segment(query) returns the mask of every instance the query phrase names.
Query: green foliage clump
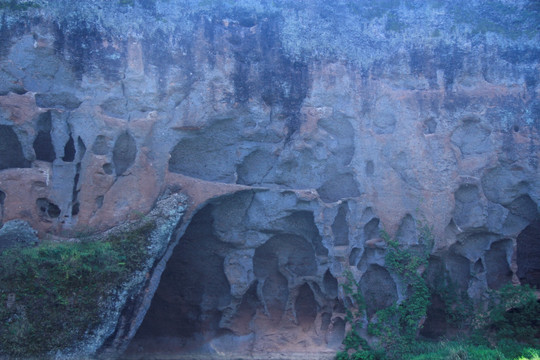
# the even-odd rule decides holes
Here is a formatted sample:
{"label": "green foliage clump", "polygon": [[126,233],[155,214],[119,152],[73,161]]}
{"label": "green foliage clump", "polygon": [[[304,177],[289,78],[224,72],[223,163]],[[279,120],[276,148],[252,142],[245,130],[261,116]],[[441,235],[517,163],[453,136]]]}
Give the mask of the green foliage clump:
{"label": "green foliage clump", "polygon": [[136,230],[120,235],[113,236],[104,241],[83,240],[69,243],[58,243],[46,242],[31,248],[15,248],[9,249],[0,254],[0,352],[13,356],[35,356],[66,347],[93,330],[101,321],[101,306],[114,289],[118,288],[143,262],[146,254],[147,237],[154,227],[154,223],[148,222]]}
{"label": "green foliage clump", "polygon": [[443,341],[436,343],[418,342],[415,352],[401,357],[406,360],[540,360],[540,350],[512,341],[506,347],[502,346],[498,346],[494,348],[487,345],[482,345],[474,344],[466,340],[456,340],[452,341]]}
{"label": "green foliage clump", "polygon": [[31,8],[40,8],[39,4],[38,4],[33,1],[8,0],[0,0],[0,9],[5,9],[13,11],[23,11],[27,10]]}
{"label": "green foliage clump", "polygon": [[[359,288],[350,272],[345,273],[346,282],[342,286],[347,298],[354,300],[348,307],[346,319],[351,327],[344,340],[345,350],[337,353],[336,360],[362,359],[377,360],[377,359],[444,360],[540,360],[540,304],[537,300],[534,290],[528,286],[505,285],[501,289],[490,291],[487,306],[483,311],[474,308],[466,293],[458,291],[454,283],[444,275],[429,288],[424,273],[433,243],[432,229],[421,223],[418,228],[423,250],[405,249],[383,232],[382,236],[388,245],[385,261],[387,268],[402,279],[403,284],[407,285],[407,299],[378,311],[373,321],[368,324],[368,334],[377,337],[377,349],[372,348],[359,332],[365,321],[365,301]],[[447,321],[457,326],[467,337],[451,341],[431,342],[418,340],[417,335],[423,321],[427,315],[427,309],[433,294],[438,295],[444,302]]]}
{"label": "green foliage clump", "polygon": [[444,310],[447,322],[459,329],[466,329],[471,327],[475,314],[472,301],[465,292],[457,290],[457,285],[447,276],[443,275],[430,284],[430,292],[432,297],[436,295],[444,302]]}
{"label": "green foliage clump", "polygon": [[[342,286],[345,294],[352,303],[347,307],[345,320],[351,325],[351,330],[349,330],[343,342],[345,346],[345,350],[338,353],[336,359],[340,360],[359,359],[371,360],[372,350],[366,340],[359,334],[358,329],[362,327],[362,320],[365,316],[366,305],[365,300],[358,285],[355,281],[353,275],[350,271],[346,271],[345,274],[346,282]],[[353,354],[349,358],[349,351]]]}
{"label": "green foliage clump", "polygon": [[494,341],[502,339],[518,339],[522,342],[533,344],[537,341],[536,336],[540,335],[539,331],[540,325],[540,304],[537,300],[533,289],[529,285],[515,286],[511,284],[506,284],[500,290],[491,292],[490,296],[488,312],[483,316],[479,322],[481,330],[485,333],[492,336]]}
{"label": "green foliage clump", "polygon": [[407,353],[414,342],[422,321],[425,317],[430,303],[430,293],[425,278],[423,270],[427,265],[427,260],[433,244],[432,229],[421,223],[419,227],[420,239],[423,248],[419,253],[403,248],[384,231],[382,235],[388,246],[385,262],[389,269],[400,277],[407,286],[408,298],[398,304],[394,304],[376,312],[376,321],[369,323],[367,329],[369,334],[377,337],[381,348],[376,350],[372,349],[364,338],[359,335],[358,330],[362,325],[362,320],[365,316],[365,301],[351,273],[346,273],[346,283],[342,285],[345,293],[354,300],[354,310],[348,309],[346,320],[352,326],[344,341],[345,351],[338,353],[340,359],[370,359],[399,358],[401,354]]}
{"label": "green foliage clump", "polygon": [[399,275],[403,282],[407,287],[407,297],[404,301],[377,312],[377,322],[370,323],[368,327],[369,334],[380,338],[381,344],[389,355],[393,357],[408,351],[409,345],[413,343],[421,326],[421,322],[425,318],[430,301],[430,294],[423,270],[426,266],[433,240],[430,228],[425,225],[419,225],[420,240],[423,245],[423,250],[417,253],[409,249],[402,248],[396,240],[391,239],[385,231],[382,235],[388,245],[388,249],[385,259],[385,263],[391,271]]}

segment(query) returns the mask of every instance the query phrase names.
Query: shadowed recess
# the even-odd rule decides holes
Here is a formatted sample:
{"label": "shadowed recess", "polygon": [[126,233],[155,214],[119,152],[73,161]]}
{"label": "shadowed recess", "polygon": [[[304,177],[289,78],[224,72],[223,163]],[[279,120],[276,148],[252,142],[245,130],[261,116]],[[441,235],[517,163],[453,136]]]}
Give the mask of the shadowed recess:
{"label": "shadowed recess", "polygon": [[[227,245],[219,241],[212,233],[212,205],[208,205],[195,215],[168,262],[147,314],[136,335],[133,342],[145,348],[155,346],[159,343],[163,347],[158,351],[166,351],[168,346],[172,349],[175,343],[180,343],[188,346],[199,346],[203,332],[208,335],[215,333],[219,328],[219,323],[222,309],[230,303],[230,287],[223,268],[223,257],[217,254],[224,252]],[[169,342],[165,339],[174,339]]]}
{"label": "shadowed recess", "polygon": [[0,189],[0,224],[2,223],[4,210],[4,204],[6,196],[6,194],[2,191]]}
{"label": "shadowed recess", "polygon": [[16,134],[11,126],[0,125],[0,170],[10,168],[25,168],[30,167],[30,162],[24,158],[21,144]]}
{"label": "shadowed recess", "polygon": [[338,212],[334,221],[332,225],[332,230],[334,237],[334,244],[337,246],[347,246],[349,243],[349,229],[346,217],[347,217],[347,204],[342,204],[339,208]]}
{"label": "shadowed recess", "polygon": [[36,200],[36,204],[41,215],[50,218],[57,218],[59,217],[61,212],[60,208],[49,200],[45,198],[39,198]]}
{"label": "shadowed recess", "polygon": [[63,161],[68,162],[72,162],[74,161],[76,152],[73,137],[70,135],[69,139],[65,145],[64,150],[64,155],[62,158]]}
{"label": "shadowed recess", "polygon": [[350,198],[357,197],[361,195],[358,184],[353,175],[354,174],[346,173],[347,174],[335,175],[328,180],[319,188],[317,190],[322,200],[329,203],[337,201],[344,198]]}
{"label": "shadowed recess", "polygon": [[508,258],[509,254],[512,250],[513,245],[511,239],[507,239],[494,242],[486,253],[485,258],[486,269],[487,273],[486,275],[489,288],[494,289],[498,289],[505,284],[512,280],[512,272],[509,265]]}
{"label": "shadowed recess", "polygon": [[517,274],[521,282],[535,287],[540,290],[540,220],[536,220],[524,229],[519,235],[517,239],[517,261],[518,269]]}
{"label": "shadowed recess", "polygon": [[324,291],[329,298],[337,298],[338,294],[338,284],[337,279],[333,276],[332,275],[329,270],[327,270],[324,275],[323,279]]}
{"label": "shadowed recess", "polygon": [[55,160],[56,156],[50,132],[52,127],[51,122],[51,112],[47,111],[39,116],[37,124],[38,133],[33,143],[33,146],[37,161],[38,160],[52,162]]}
{"label": "shadowed recess", "polygon": [[114,167],[116,171],[116,175],[119,176],[123,174],[128,168],[132,166],[135,160],[137,153],[137,146],[135,140],[127,131],[119,136],[115,143],[113,151],[113,161]]}
{"label": "shadowed recess", "polygon": [[295,309],[297,322],[301,327],[303,331],[308,331],[314,324],[318,311],[318,306],[315,300],[313,292],[307,283],[304,283],[300,288],[297,296],[295,302]]}
{"label": "shadowed recess", "polygon": [[366,301],[366,309],[368,317],[371,317],[377,311],[385,308],[396,302],[398,298],[397,289],[396,285],[389,273],[386,269],[378,265],[372,264],[360,280],[360,289]]}

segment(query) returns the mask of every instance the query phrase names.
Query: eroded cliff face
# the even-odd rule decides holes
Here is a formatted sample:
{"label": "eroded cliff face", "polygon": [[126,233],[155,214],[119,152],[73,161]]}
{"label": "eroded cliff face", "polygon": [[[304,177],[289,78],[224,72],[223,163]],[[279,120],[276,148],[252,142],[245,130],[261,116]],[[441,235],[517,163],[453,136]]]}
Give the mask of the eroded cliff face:
{"label": "eroded cliff face", "polygon": [[[462,291],[477,299],[487,290],[511,281],[540,285],[539,226],[540,178],[538,9],[534,2],[479,4],[403,4],[392,2],[355,8],[345,2],[329,6],[312,2],[265,4],[241,3],[233,6],[143,1],[128,3],[85,1],[80,5],[38,2],[42,7],[23,10],[5,7],[0,32],[0,221],[26,220],[42,235],[68,237],[83,229],[104,230],[150,211],[162,193],[180,192],[190,197],[191,206],[176,233],[178,246],[170,247],[153,273],[150,297],[156,290],[152,305],[124,315],[140,318],[115,334],[105,347],[124,350],[137,331],[127,354],[200,351],[215,353],[299,352],[331,353],[338,349],[345,333],[344,298],[339,286],[344,270],[352,270],[368,302],[368,316],[407,295],[406,285],[384,267],[385,244],[378,235],[383,228],[408,247],[419,247],[417,221],[423,219],[433,225],[434,243],[427,278],[450,277]],[[436,336],[439,318],[425,324],[425,336]],[[458,5],[472,16],[483,14],[483,23],[463,17]]]}

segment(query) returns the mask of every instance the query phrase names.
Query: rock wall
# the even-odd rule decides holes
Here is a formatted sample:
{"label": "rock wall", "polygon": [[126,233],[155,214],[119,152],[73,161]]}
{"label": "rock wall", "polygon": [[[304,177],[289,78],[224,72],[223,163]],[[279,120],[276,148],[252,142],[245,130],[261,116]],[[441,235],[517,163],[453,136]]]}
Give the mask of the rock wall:
{"label": "rock wall", "polygon": [[[69,237],[83,230],[104,230],[149,212],[163,192],[182,192],[192,200],[178,233],[179,245],[164,256],[167,266],[153,270],[161,282],[128,354],[164,351],[332,353],[339,347],[345,331],[343,295],[338,285],[346,269],[353,271],[369,304],[368,315],[406,296],[406,286],[384,267],[385,244],[378,236],[383,228],[408,247],[418,246],[417,221],[424,219],[433,226],[434,240],[429,277],[448,275],[462,291],[477,299],[486,290],[510,281],[539,285],[539,250],[540,157],[538,9],[536,2],[389,2],[358,6],[342,1],[328,6],[319,1],[215,3],[211,2],[119,1],[50,2],[42,0],[2,6],[0,62],[0,221],[25,220],[43,235]],[[138,324],[122,340],[108,343],[124,350]]]}

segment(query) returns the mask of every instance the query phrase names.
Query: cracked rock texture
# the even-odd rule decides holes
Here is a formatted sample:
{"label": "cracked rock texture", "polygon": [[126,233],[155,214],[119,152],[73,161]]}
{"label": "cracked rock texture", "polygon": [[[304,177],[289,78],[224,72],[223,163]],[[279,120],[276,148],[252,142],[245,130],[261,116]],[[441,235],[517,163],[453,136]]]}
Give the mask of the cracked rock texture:
{"label": "cracked rock texture", "polygon": [[[539,7],[536,1],[379,2],[356,6],[347,1],[241,2],[155,1],[39,1],[33,7],[6,5],[0,11],[0,224],[21,219],[38,231],[38,235],[68,236],[84,229],[105,230],[149,212],[163,193],[182,193],[190,198],[189,208],[177,227],[174,241],[154,270],[145,300],[150,303],[129,314],[137,321],[109,340],[101,351],[126,352],[133,359],[148,353],[254,354],[275,352],[333,354],[345,335],[344,296],[339,286],[345,270],[351,270],[368,302],[368,316],[407,295],[406,286],[384,266],[386,247],[379,234],[384,228],[406,247],[418,247],[417,221],[425,219],[432,226],[435,239],[427,275],[433,281],[445,274],[473,299],[510,281],[540,286],[540,140]],[[423,331],[425,336],[439,336],[440,328],[428,326]],[[0,249],[14,242],[0,237]],[[438,299],[429,314],[437,314]]]}

